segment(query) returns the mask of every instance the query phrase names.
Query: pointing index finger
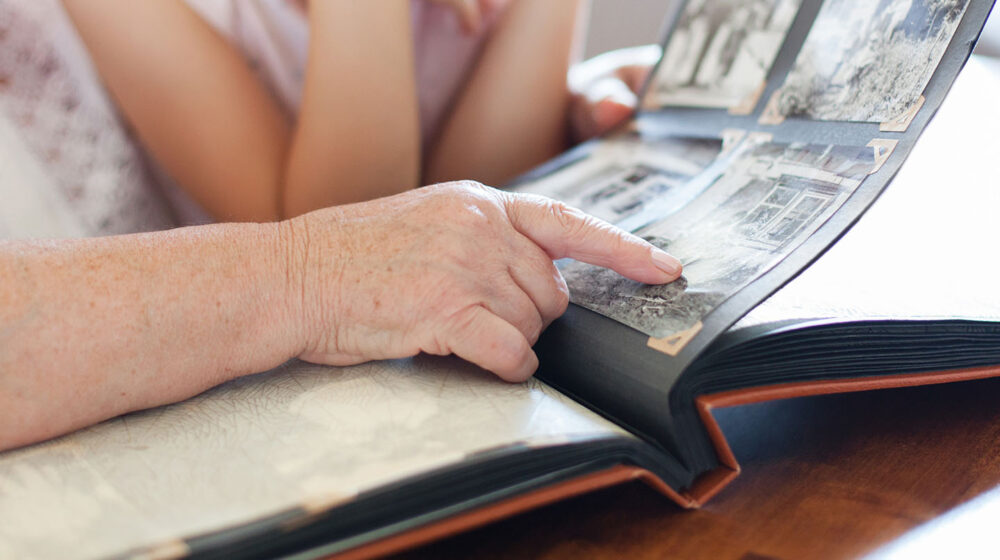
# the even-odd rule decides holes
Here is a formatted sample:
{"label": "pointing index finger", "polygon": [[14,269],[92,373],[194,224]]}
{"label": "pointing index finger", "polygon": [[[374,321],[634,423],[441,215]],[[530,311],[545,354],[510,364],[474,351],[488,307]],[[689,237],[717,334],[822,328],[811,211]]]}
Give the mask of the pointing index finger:
{"label": "pointing index finger", "polygon": [[677,259],[642,239],[577,209],[539,195],[521,194],[508,194],[505,198],[508,216],[514,228],[537,244],[554,259],[569,258],[612,269],[626,277],[649,284],[663,284],[677,279],[682,271],[681,263]]}

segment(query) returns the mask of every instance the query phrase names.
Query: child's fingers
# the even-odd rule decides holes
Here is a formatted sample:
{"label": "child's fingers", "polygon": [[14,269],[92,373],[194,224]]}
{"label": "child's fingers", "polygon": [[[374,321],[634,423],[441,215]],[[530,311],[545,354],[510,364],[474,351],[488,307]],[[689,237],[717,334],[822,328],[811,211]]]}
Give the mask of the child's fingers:
{"label": "child's fingers", "polygon": [[610,130],[619,124],[631,115],[634,109],[635,105],[614,97],[606,97],[591,105],[590,109],[595,129],[595,136],[598,136]]}
{"label": "child's fingers", "polygon": [[571,97],[570,118],[571,129],[576,140],[581,141],[603,134],[631,115],[637,103],[637,98],[624,81],[614,77],[607,77],[591,83],[582,91]]}

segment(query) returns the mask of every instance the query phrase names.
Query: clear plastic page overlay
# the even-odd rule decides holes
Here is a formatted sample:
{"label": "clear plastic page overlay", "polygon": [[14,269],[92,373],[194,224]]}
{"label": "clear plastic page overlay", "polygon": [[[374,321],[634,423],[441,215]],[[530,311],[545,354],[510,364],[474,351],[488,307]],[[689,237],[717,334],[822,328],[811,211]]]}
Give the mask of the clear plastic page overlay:
{"label": "clear plastic page overlay", "polygon": [[599,143],[588,156],[549,175],[518,186],[516,190],[541,194],[563,201],[611,223],[622,224],[648,214],[654,205],[658,210],[664,206],[681,207],[698,191],[691,184],[692,180],[701,175],[718,158],[724,142],[714,139],[667,138],[659,139],[642,138],[630,133]]}
{"label": "clear plastic page overlay", "polygon": [[918,103],[954,34],[968,5],[968,0],[887,0],[860,2],[853,0],[826,0],[782,87],[772,98],[780,115],[831,121],[884,122],[897,118]]}
{"label": "clear plastic page overlay", "polygon": [[[825,0],[783,84],[771,97],[766,115],[771,125],[790,115],[817,120],[883,123],[899,118],[918,106],[922,95],[966,11],[969,0],[884,0],[861,2],[854,0]],[[734,114],[751,114],[803,0],[690,0],[681,12],[643,105],[651,111],[667,107],[727,108]]]}
{"label": "clear plastic page overlay", "polygon": [[537,381],[511,385],[458,360],[423,358],[338,369],[294,363],[275,371],[232,382],[183,403],[121,417],[50,442],[0,455],[0,558],[104,557],[155,544],[166,547],[184,537],[243,524],[295,507],[328,508],[381,485],[461,461],[471,454],[520,443],[542,446],[584,438],[624,435],[623,431]]}
{"label": "clear plastic page overlay", "polygon": [[1000,235],[997,219],[1000,200],[995,164],[1000,147],[996,126],[1000,124],[1000,60],[974,56],[963,70],[939,112],[916,145],[909,160],[886,191],[858,223],[820,259],[736,324],[734,329],[790,319],[868,319],[889,318],[932,319],[951,318],[1000,320],[1000,297],[995,297],[1000,281],[1000,265],[993,246]]}
{"label": "clear plastic page overlay", "polygon": [[604,141],[588,157],[522,189],[552,195],[632,230],[680,258],[686,268],[683,278],[665,286],[651,286],[633,282],[611,271],[575,262],[560,263],[574,302],[634,328],[654,338],[663,338],[694,328],[716,306],[775,265],[820,226],[835,212],[876,164],[873,148],[774,143],[754,134],[725,146],[719,140],[677,139],[641,142],[631,135]]}

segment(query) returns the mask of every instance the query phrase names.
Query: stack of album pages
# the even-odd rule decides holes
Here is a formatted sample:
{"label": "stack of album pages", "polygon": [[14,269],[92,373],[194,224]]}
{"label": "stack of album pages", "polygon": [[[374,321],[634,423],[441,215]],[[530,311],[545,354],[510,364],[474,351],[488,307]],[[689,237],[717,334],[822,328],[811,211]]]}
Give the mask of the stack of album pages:
{"label": "stack of album pages", "polygon": [[965,64],[994,2],[988,0],[717,0],[681,2],[667,24],[663,50],[634,119],[612,134],[579,147],[523,177],[513,188],[559,198],[644,237],[683,260],[685,276],[668,286],[643,285],[578,262],[559,262],[575,305],[541,337],[539,379],[513,386],[456,359],[425,357],[339,369],[292,362],[274,371],[231,382],[183,403],[124,416],[52,441],[0,454],[0,558],[141,556],[162,557],[370,556],[396,551],[558,499],[633,479],[642,479],[684,507],[695,507],[717,492],[740,470],[712,416],[711,409],[775,398],[1000,376],[1000,272],[989,243],[999,198],[996,174],[982,174],[1000,151],[994,130],[1000,122],[1000,64],[973,60],[923,140],[919,139]]}

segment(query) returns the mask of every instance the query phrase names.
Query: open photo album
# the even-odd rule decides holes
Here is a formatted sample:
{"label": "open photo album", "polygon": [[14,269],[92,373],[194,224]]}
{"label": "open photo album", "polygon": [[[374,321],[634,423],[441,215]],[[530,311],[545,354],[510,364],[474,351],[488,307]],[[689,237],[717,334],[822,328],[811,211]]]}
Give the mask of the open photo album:
{"label": "open photo album", "polygon": [[[648,80],[635,116],[612,133],[575,148],[517,180],[510,189],[559,199],[647,239],[683,261],[683,278],[663,286],[639,284],[608,270],[568,260],[557,263],[570,289],[572,305],[536,345],[541,365],[535,380],[512,385],[455,358],[426,357],[334,369],[297,362],[223,385],[185,402],[120,417],[54,440],[0,454],[0,557],[141,557],[145,558],[368,557],[395,552],[565,497],[640,479],[684,508],[700,506],[740,472],[713,415],[711,409],[780,398],[1000,376],[1000,301],[982,284],[989,257],[967,239],[988,235],[991,191],[944,160],[937,162],[954,184],[907,181],[907,190],[886,189],[910,155],[930,161],[976,131],[940,130],[916,145],[966,63],[993,5],[992,0],[692,0],[680,3],[665,25],[662,57]],[[955,268],[928,270],[920,252],[945,247]],[[1000,98],[1000,81],[967,85],[967,99]],[[972,63],[965,76],[985,72]],[[932,222],[915,218],[940,211]]]}

